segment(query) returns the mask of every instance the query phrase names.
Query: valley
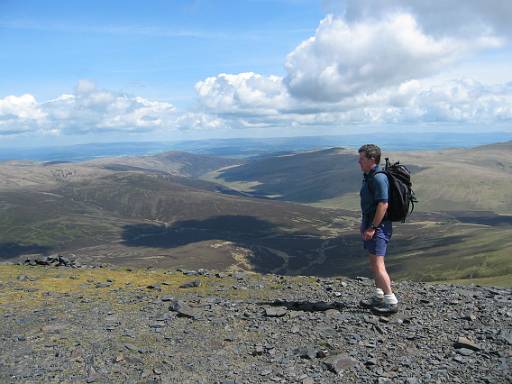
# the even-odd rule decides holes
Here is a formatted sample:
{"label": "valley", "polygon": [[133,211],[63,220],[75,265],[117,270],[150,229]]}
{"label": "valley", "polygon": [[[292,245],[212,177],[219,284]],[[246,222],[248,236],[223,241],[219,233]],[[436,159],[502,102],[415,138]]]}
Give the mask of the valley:
{"label": "valley", "polygon": [[[358,193],[361,177],[353,149],[332,148],[322,150],[263,156],[241,160],[174,152],[149,156],[108,158],[74,163],[0,162],[0,257],[2,261],[14,262],[32,254],[65,254],[83,262],[146,267],[177,268],[248,269],[256,272],[289,275],[344,276],[369,276],[366,259],[359,237]],[[413,171],[414,188],[420,201],[407,224],[396,224],[388,261],[389,269],[395,278],[422,281],[483,281],[487,284],[512,285],[512,268],[509,262],[512,236],[512,177],[512,152],[508,143],[463,150],[389,154],[392,160],[399,159]]]}

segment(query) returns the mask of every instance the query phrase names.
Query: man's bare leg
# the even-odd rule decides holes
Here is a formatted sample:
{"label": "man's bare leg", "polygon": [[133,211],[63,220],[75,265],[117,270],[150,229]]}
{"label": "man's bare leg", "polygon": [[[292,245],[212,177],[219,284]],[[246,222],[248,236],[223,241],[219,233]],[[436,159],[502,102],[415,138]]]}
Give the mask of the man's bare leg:
{"label": "man's bare leg", "polygon": [[385,295],[389,295],[392,294],[391,281],[386,269],[384,262],[384,256],[377,256],[373,254],[369,253],[369,260],[370,264],[374,277],[376,287],[382,289]]}

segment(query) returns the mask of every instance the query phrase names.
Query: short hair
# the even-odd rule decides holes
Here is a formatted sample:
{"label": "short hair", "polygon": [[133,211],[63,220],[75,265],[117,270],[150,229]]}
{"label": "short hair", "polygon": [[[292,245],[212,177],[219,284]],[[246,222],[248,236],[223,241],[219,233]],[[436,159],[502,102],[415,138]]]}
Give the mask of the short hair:
{"label": "short hair", "polygon": [[380,164],[381,154],[381,150],[377,145],[371,144],[365,144],[359,148],[358,153],[360,153],[364,152],[365,153],[365,157],[369,159],[374,159],[376,164]]}

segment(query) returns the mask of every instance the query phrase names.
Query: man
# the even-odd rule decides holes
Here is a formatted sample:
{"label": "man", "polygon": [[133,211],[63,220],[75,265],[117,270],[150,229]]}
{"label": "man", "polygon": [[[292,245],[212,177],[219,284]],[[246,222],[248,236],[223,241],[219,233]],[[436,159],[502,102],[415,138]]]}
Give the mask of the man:
{"label": "man", "polygon": [[382,170],[379,165],[382,152],[378,146],[371,144],[367,144],[359,148],[359,164],[364,175],[363,182],[360,192],[362,216],[362,221],[360,229],[364,247],[368,252],[369,261],[374,277],[376,289],[375,296],[368,300],[362,300],[360,305],[372,309],[374,313],[383,314],[397,313],[398,309],[398,301],[391,288],[391,281],[386,269],[384,261],[388,243],[392,235],[392,222],[386,219],[386,211],[388,207],[389,181],[385,173],[377,173]]}

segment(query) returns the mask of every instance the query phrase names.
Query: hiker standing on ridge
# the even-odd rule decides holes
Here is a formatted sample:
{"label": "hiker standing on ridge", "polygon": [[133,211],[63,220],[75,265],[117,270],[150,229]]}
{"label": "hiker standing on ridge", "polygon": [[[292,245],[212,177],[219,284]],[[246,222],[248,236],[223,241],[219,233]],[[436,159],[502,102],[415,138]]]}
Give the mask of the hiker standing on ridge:
{"label": "hiker standing on ridge", "polygon": [[398,309],[398,301],[391,288],[391,280],[387,272],[384,261],[388,243],[392,235],[392,222],[385,217],[388,206],[389,190],[389,181],[386,174],[377,172],[381,171],[380,163],[381,151],[379,147],[373,144],[365,144],[358,149],[360,170],[364,173],[362,186],[360,192],[362,216],[360,231],[364,247],[368,252],[369,261],[374,277],[376,289],[375,295],[368,300],[362,300],[360,304],[364,307],[369,308],[376,313],[385,314],[396,313]]}

